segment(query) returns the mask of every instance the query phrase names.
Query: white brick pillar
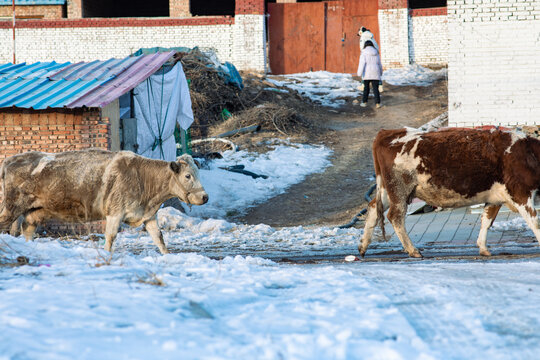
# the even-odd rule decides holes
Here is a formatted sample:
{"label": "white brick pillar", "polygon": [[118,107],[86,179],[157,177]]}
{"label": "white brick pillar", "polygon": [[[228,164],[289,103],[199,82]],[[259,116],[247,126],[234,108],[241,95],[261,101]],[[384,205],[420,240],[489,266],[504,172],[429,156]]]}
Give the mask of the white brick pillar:
{"label": "white brick pillar", "polygon": [[397,9],[380,9],[378,14],[381,48],[381,60],[384,67],[401,67],[409,64],[409,27],[408,23],[409,19],[407,7]]}
{"label": "white brick pillar", "polygon": [[233,28],[233,51],[232,58],[236,67],[246,70],[251,70],[259,72],[266,72],[266,32],[265,28],[266,18],[264,12],[264,0],[237,0],[235,3],[235,22]]}
{"label": "white brick pillar", "polygon": [[232,55],[235,66],[239,68],[252,70],[258,72],[266,72],[266,46],[265,15],[235,15],[235,23],[233,29],[233,51]]}

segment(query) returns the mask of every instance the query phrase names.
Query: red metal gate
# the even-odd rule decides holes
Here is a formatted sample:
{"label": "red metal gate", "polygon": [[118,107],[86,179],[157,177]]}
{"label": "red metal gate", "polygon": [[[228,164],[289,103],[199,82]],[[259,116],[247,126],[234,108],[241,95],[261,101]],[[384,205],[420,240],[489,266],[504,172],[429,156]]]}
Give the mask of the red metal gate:
{"label": "red metal gate", "polygon": [[268,3],[269,19],[270,69],[275,74],[280,74],[322,70],[325,68],[324,61],[324,44],[325,40],[324,29],[325,8],[324,3],[290,3],[286,4]]}
{"label": "red metal gate", "polygon": [[324,70],[335,72],[355,73],[357,68],[359,53],[359,39],[357,34],[360,27],[365,26],[373,32],[377,41],[379,41],[378,16],[378,6],[376,1],[370,0],[345,0],[341,1],[312,2],[308,3],[268,3],[269,19],[269,52],[270,68],[273,74],[286,74],[311,71]]}

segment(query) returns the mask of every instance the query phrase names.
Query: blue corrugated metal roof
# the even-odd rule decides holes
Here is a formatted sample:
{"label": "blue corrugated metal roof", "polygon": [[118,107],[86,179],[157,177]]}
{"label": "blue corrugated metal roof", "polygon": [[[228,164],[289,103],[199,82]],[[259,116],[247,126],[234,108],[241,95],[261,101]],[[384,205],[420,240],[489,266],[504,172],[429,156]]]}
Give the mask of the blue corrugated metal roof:
{"label": "blue corrugated metal roof", "polygon": [[129,91],[147,78],[160,68],[175,52],[164,53],[98,61],[73,63],[39,62],[31,64],[0,64],[0,108],[11,107],[40,109],[65,107],[72,108],[85,106],[90,107],[102,107]]}
{"label": "blue corrugated metal roof", "polygon": [[[67,0],[15,0],[15,5],[62,5],[66,4]],[[0,0],[0,5],[4,6],[7,5],[12,5],[12,0]]]}

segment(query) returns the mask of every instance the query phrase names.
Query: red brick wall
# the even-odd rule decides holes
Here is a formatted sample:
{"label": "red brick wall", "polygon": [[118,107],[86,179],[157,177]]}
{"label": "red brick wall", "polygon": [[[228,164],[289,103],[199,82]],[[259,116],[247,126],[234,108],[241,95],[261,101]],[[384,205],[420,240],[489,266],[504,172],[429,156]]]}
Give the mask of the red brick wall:
{"label": "red brick wall", "polygon": [[[32,17],[48,19],[57,19],[62,18],[64,13],[62,5],[27,5],[23,6],[16,6],[16,17]],[[11,17],[13,12],[11,6],[0,6],[0,17]]]}
{"label": "red brick wall", "polygon": [[434,16],[447,15],[447,7],[437,7],[439,8],[434,8],[414,9],[410,9],[409,11],[409,15],[412,16]]}
{"label": "red brick wall", "polygon": [[408,0],[378,0],[379,9],[395,9],[408,8]]}
{"label": "red brick wall", "polygon": [[264,0],[236,0],[235,5],[235,14],[240,15],[264,15]]}
{"label": "red brick wall", "polygon": [[80,109],[70,110],[66,109],[48,110],[13,109],[0,109],[0,163],[6,157],[20,153],[33,150],[53,153],[72,150],[76,150],[93,147],[109,149],[110,145],[109,135],[110,127],[108,120],[100,118],[100,109],[84,110]]}
{"label": "red brick wall", "polygon": [[[176,19],[168,18],[157,18],[153,19],[143,18],[93,18],[71,19],[49,20],[21,20],[16,23],[16,28],[77,28],[82,27],[86,28],[105,27],[149,27],[158,26],[162,27],[173,26],[194,26],[217,25],[229,25],[234,24],[234,18],[227,16],[213,16],[211,17],[196,17]],[[12,29],[12,22],[8,20],[4,21],[0,21],[0,29]]]}
{"label": "red brick wall", "polygon": [[[85,110],[79,109],[71,110],[67,109],[45,110],[15,109],[0,109],[0,164],[6,157],[32,150],[52,153],[89,148],[97,148],[110,149],[110,128],[108,119],[102,119],[100,109],[93,109]],[[38,232],[49,235],[83,235],[96,232],[101,233],[105,230],[105,222],[101,221],[79,224],[69,224],[53,221],[49,221],[38,229]]]}

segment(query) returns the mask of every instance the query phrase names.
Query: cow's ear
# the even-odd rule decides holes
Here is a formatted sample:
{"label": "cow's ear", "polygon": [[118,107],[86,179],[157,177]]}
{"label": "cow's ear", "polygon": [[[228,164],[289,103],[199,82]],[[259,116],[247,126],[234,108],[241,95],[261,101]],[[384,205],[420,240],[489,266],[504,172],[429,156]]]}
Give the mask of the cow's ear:
{"label": "cow's ear", "polygon": [[177,162],[173,161],[171,162],[170,163],[170,167],[173,172],[178,174],[179,172],[180,174],[181,166]]}
{"label": "cow's ear", "polygon": [[201,169],[201,164],[195,159],[193,159],[194,162],[198,169]]}

